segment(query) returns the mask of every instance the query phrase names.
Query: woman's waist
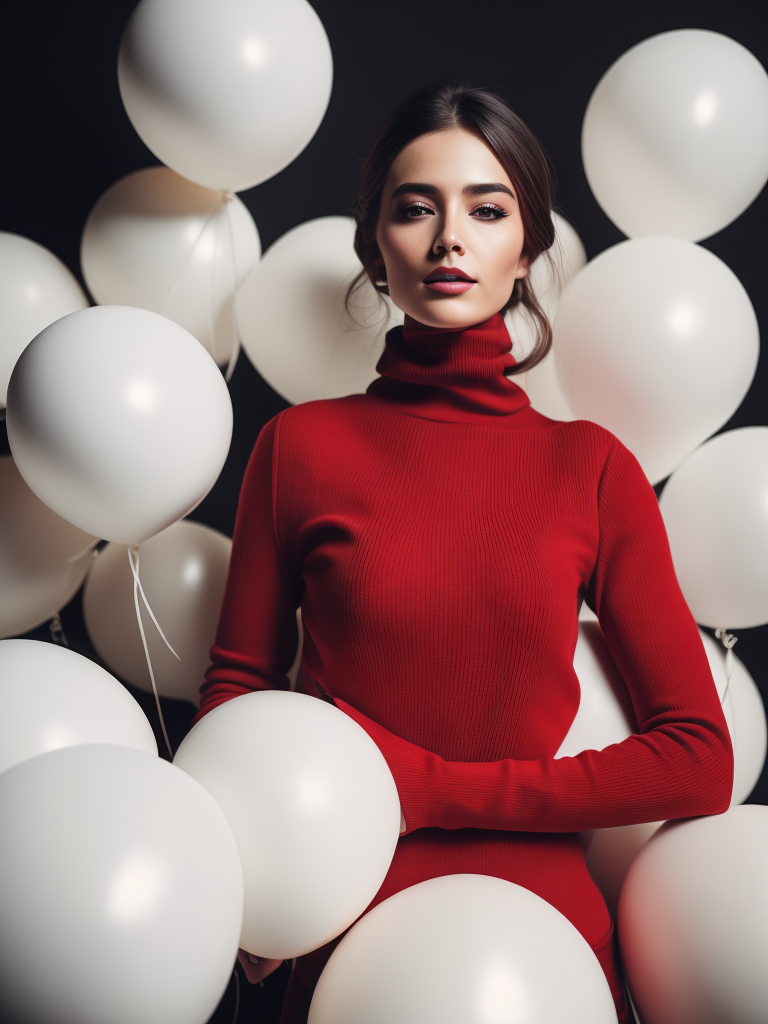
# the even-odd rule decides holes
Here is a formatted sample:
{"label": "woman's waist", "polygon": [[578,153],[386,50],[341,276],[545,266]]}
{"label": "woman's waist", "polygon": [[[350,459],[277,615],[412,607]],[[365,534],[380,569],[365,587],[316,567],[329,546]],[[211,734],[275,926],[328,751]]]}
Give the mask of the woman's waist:
{"label": "woman's waist", "polygon": [[302,662],[302,691],[332,703],[339,698],[389,732],[446,760],[487,762],[505,759],[532,760],[554,756],[568,731],[578,707],[578,690],[574,706],[558,699],[557,687],[549,687],[549,701],[529,705],[525,716],[503,710],[504,701],[511,701],[511,692],[500,687],[504,692],[484,692],[470,688],[466,694],[431,693],[423,685],[418,695],[406,692],[394,693],[391,686],[384,700],[372,685],[363,693],[358,683],[317,671],[313,672]]}
{"label": "woman's waist", "polygon": [[429,828],[417,830],[399,840],[388,874],[366,912],[395,893],[430,878],[448,874],[471,873],[492,875],[522,886],[539,895],[567,917],[594,950],[604,944],[611,930],[611,919],[604,900],[588,871],[578,833],[540,833],[497,831],[477,829],[446,830]]}

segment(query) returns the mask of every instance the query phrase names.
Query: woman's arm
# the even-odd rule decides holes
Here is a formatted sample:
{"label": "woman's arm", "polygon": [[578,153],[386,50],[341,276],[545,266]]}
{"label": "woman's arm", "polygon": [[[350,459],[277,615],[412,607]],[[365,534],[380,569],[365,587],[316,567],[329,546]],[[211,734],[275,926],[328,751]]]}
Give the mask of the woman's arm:
{"label": "woman's arm", "polygon": [[280,549],[274,511],[278,469],[277,449],[281,413],[262,428],[246,469],[240,494],[227,582],[215,642],[211,650],[212,665],[206,673],[206,681],[201,688],[201,706],[194,722],[218,705],[239,695],[259,689],[288,688],[287,672],[293,663],[298,643],[296,609],[300,601],[302,581],[291,576]]}
{"label": "woman's arm", "polygon": [[421,827],[501,829],[527,831],[572,831],[723,812],[730,803],[734,761],[729,735],[699,633],[675,577],[667,536],[654,492],[633,455],[616,440],[608,457],[598,488],[600,539],[597,562],[587,590],[587,602],[595,610],[609,646],[629,689],[640,732],[601,751],[587,750],[573,757],[519,761],[510,759],[483,763],[449,762],[388,732],[340,700],[335,703],[365,728],[383,752],[396,781],[408,832]]}

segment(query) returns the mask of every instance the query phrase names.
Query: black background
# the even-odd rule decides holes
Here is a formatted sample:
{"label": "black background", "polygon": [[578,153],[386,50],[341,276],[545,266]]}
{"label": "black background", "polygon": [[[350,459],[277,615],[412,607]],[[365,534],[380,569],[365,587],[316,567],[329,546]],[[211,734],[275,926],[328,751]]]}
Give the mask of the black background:
{"label": "black background", "polygon": [[[553,163],[557,181],[557,209],[574,224],[590,257],[623,238],[599,208],[587,185],[580,158],[580,130],[586,104],[601,75],[628,47],[654,34],[676,28],[705,28],[724,33],[743,44],[768,68],[768,6],[759,2],[656,2],[516,3],[498,0],[392,0],[380,4],[358,0],[312,0],[332,43],[335,79],[330,106],[317,135],[295,162],[274,178],[241,196],[256,220],[264,249],[291,227],[316,216],[349,215],[361,162],[383,117],[401,96],[428,79],[457,75],[501,93],[539,136]],[[1,28],[2,166],[0,229],[22,234],[50,248],[81,279],[79,264],[80,234],[91,207],[108,186],[130,172],[157,162],[135,133],[123,109],[117,88],[116,57],[120,36],[136,0],[19,0],[6,5]],[[242,473],[260,427],[287,404],[264,383],[242,353],[230,387],[235,411],[235,434],[227,464],[213,491],[190,516],[231,535]],[[765,242],[768,195],[766,190],[736,222],[702,244],[726,262],[746,287],[763,328],[768,324]],[[260,988],[244,985],[240,1021],[276,1021],[287,969],[283,968]],[[739,632],[737,651],[764,694],[768,696],[768,626]],[[727,427],[768,424],[766,358],[762,356],[751,390]],[[95,658],[84,631],[78,595],[61,615],[71,646]],[[164,701],[174,748],[188,728],[193,709],[184,703]],[[235,987],[231,985],[213,1020],[232,1021]],[[768,803],[768,773],[764,773],[749,802]],[[148,697],[132,689],[154,723],[157,717]],[[8,452],[6,436],[1,435],[0,451]],[[45,628],[29,635],[48,638]]]}

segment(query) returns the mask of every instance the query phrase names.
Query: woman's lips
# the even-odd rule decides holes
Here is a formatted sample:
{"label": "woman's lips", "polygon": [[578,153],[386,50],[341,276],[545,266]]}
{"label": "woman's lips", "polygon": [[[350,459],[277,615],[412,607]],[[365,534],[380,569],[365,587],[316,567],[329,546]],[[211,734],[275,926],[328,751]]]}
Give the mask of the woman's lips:
{"label": "woman's lips", "polygon": [[442,280],[438,279],[433,281],[424,281],[425,286],[433,290],[444,294],[455,295],[468,291],[477,282],[466,280]]}

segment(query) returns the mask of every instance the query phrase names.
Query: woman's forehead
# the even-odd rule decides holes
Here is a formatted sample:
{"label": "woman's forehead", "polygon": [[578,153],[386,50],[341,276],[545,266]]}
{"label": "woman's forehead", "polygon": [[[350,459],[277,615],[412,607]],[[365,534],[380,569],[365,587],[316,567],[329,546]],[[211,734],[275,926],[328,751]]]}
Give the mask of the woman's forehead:
{"label": "woman's forehead", "polygon": [[427,133],[416,138],[401,151],[393,162],[387,177],[385,189],[392,191],[405,182],[410,181],[436,185],[439,189],[462,190],[465,186],[481,182],[498,181],[512,188],[512,184],[503,166],[488,145],[474,133],[458,128]]}

